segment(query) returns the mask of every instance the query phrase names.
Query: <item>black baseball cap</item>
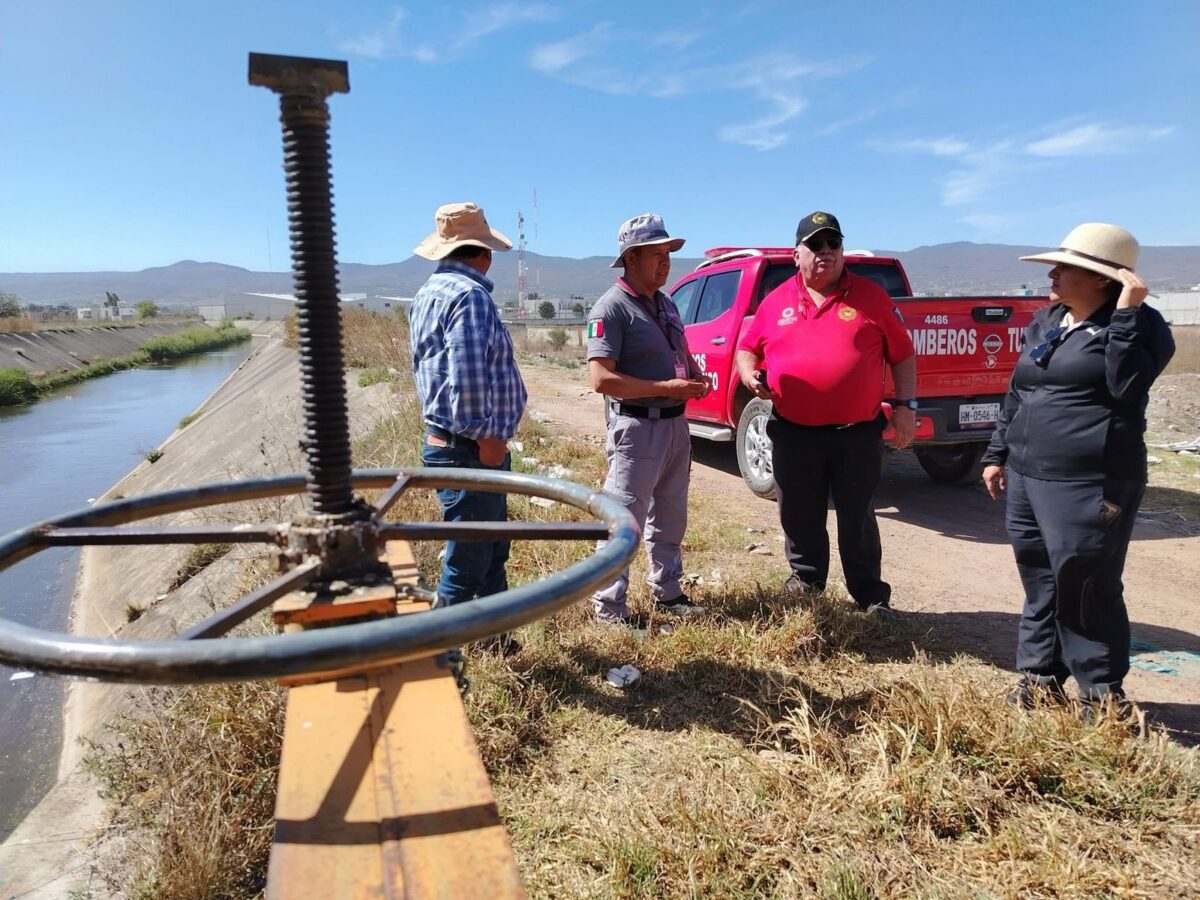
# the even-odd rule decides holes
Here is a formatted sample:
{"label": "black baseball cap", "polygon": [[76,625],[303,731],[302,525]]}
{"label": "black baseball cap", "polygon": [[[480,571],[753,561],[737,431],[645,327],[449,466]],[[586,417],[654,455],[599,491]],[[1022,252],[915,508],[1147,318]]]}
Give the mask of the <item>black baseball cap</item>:
{"label": "black baseball cap", "polygon": [[799,221],[796,232],[796,241],[797,245],[821,231],[830,230],[843,237],[837,218],[831,214],[817,210]]}

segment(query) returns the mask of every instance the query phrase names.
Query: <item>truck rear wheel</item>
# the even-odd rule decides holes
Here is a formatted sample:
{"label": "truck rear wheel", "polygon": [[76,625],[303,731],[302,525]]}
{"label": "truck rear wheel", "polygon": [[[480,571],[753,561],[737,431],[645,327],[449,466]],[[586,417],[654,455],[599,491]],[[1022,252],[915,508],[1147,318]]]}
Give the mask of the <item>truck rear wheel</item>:
{"label": "truck rear wheel", "polygon": [[913,451],[921,467],[933,480],[943,483],[959,483],[973,477],[986,446],[981,442],[944,445],[924,446],[913,447]]}
{"label": "truck rear wheel", "polygon": [[766,426],[772,412],[772,403],[754,397],[745,406],[739,418],[736,439],[736,447],[739,469],[745,482],[752,492],[758,496],[770,499],[775,498],[775,484],[772,461],[772,443],[766,432]]}

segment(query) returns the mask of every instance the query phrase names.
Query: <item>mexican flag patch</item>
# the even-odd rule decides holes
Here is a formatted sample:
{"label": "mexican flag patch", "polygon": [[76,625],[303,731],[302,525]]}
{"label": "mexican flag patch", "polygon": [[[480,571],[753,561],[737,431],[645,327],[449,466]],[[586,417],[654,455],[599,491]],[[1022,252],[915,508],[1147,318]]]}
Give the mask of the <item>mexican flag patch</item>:
{"label": "mexican flag patch", "polygon": [[588,338],[602,338],[604,333],[604,326],[602,320],[594,320],[589,322],[588,333]]}

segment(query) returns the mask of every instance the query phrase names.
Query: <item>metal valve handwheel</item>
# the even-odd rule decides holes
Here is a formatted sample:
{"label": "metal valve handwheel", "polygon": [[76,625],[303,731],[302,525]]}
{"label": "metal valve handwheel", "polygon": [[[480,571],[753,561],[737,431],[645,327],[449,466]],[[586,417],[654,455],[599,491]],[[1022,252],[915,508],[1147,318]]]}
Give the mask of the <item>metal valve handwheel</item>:
{"label": "metal valve handwheel", "polygon": [[[556,611],[614,578],[637,549],[638,530],[630,512],[613,498],[577,484],[529,475],[471,469],[354,470],[353,483],[360,488],[388,488],[365,517],[348,525],[369,545],[394,540],[606,539],[605,545],[587,558],[535,582],[466,603],[388,619],[265,637],[215,639],[279,598],[317,580],[339,576],[315,554],[302,554],[290,570],[172,640],[136,642],[68,636],[0,620],[0,662],[45,672],[141,683],[209,682],[320,674],[421,657],[514,628]],[[171,544],[209,542],[295,544],[288,525],[140,527],[111,526],[188,509],[300,493],[306,488],[305,475],[298,474],[189,488],[111,502],[31,526],[0,539],[0,571],[45,548],[68,545]],[[393,523],[381,519],[402,493],[411,488],[444,488],[500,491],[557,500],[597,516],[598,522]]]}
{"label": "metal valve handwheel", "polygon": [[[511,629],[557,610],[615,577],[635,552],[639,531],[629,511],[615,499],[577,484],[533,476],[479,469],[352,470],[338,296],[328,138],[328,95],[350,90],[346,62],[250,54],[249,81],[279,94],[296,301],[297,342],[305,423],[303,444],[308,461],[308,473],[187,488],[112,502],[43,522],[0,539],[0,570],[50,546],[109,544],[265,543],[279,545],[280,576],[172,640],[136,642],[67,636],[0,620],[0,663],[111,681],[158,683],[205,682],[307,675],[318,676],[421,657]],[[379,557],[387,540],[493,540],[500,539],[604,539],[608,542],[590,557],[531,584],[465,603],[396,617],[273,636],[214,640],[273,602],[308,585],[377,585],[391,574]],[[503,522],[391,523],[382,519],[403,492],[412,487],[481,490],[530,495],[559,501],[593,514],[600,522],[530,523]],[[307,492],[308,512],[284,525],[112,527],[182,510]],[[386,489],[373,507],[354,496],[353,487]]]}

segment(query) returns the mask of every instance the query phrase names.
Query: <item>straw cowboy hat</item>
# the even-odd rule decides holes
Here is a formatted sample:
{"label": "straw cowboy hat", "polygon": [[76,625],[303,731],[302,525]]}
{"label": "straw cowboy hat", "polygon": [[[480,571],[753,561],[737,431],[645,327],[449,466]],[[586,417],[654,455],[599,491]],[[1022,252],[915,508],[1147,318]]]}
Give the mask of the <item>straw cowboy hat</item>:
{"label": "straw cowboy hat", "polygon": [[1076,227],[1066,236],[1058,250],[1027,256],[1021,256],[1020,260],[1053,264],[1061,263],[1089,270],[1103,275],[1115,281],[1119,279],[1119,271],[1123,269],[1134,270],[1139,252],[1139,244],[1130,232],[1115,225],[1100,223],[1086,223]]}
{"label": "straw cowboy hat", "polygon": [[473,202],[447,204],[439,207],[435,214],[436,230],[424,239],[413,251],[417,255],[430,260],[440,260],[457,248],[463,246],[475,246],[497,251],[506,251],[512,249],[512,241],[488,225],[483,210]]}

